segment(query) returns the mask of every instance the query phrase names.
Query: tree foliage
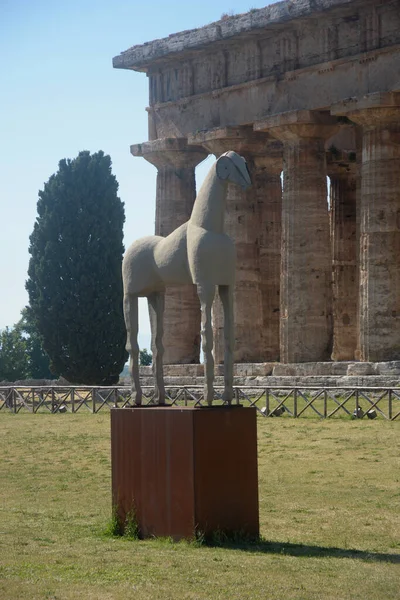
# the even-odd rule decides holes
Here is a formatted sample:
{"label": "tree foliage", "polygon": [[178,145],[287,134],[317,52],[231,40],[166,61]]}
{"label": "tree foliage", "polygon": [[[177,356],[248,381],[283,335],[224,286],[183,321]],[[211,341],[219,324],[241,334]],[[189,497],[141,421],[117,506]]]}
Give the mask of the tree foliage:
{"label": "tree foliage", "polygon": [[21,312],[21,319],[16,325],[16,329],[21,332],[21,336],[25,336],[25,342],[27,354],[28,366],[28,377],[32,379],[54,379],[58,375],[50,371],[50,359],[43,347],[43,341],[37,329],[30,307],[25,307]]}
{"label": "tree foliage", "polygon": [[111,171],[111,159],[101,151],[91,155],[88,151],[82,151],[75,159],[61,160],[56,174],[52,175],[40,193],[37,208],[38,214],[30,240],[30,261],[26,286],[29,294],[30,306],[35,325],[43,340],[43,348],[50,358],[50,369],[65,377],[68,381],[90,385],[110,385],[117,382],[127,356],[124,348],[126,336],[122,308],[122,274],[124,206],[117,195],[118,185]]}
{"label": "tree foliage", "polygon": [[31,316],[30,310],[27,306],[21,313],[22,316],[19,322],[12,328],[7,328],[0,333],[0,380],[12,381],[27,379],[51,379],[56,376],[49,371],[49,358],[43,349],[42,342]]}
{"label": "tree foliage", "polygon": [[148,352],[146,348],[145,348],[139,351],[139,362],[141,366],[148,366],[152,364],[152,353]]}
{"label": "tree foliage", "polygon": [[27,348],[26,341],[22,336],[17,327],[11,328],[6,327],[4,330],[0,331],[0,380],[11,382],[20,379],[26,379],[29,375],[29,367],[27,355]]}

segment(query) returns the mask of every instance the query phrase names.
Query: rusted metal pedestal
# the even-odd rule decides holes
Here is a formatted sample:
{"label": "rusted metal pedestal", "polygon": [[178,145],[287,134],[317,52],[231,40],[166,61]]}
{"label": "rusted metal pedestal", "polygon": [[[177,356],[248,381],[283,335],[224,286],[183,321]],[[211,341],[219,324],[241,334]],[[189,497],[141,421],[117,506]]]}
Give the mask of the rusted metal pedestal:
{"label": "rusted metal pedestal", "polygon": [[113,503],[123,523],[127,513],[134,507],[141,537],[170,536],[176,539],[194,537],[197,531],[207,535],[217,531],[230,533],[241,532],[256,537],[259,531],[257,457],[256,408],[228,407],[194,408],[158,407],[136,407],[111,410],[112,489]]}

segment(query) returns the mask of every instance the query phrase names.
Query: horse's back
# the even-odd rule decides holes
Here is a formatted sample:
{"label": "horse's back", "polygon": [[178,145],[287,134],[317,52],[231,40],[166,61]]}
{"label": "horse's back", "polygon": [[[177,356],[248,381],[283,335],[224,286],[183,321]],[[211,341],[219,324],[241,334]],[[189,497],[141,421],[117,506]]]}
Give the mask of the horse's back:
{"label": "horse's back", "polygon": [[122,267],[124,290],[124,294],[135,294],[141,296],[146,296],[150,293],[158,291],[163,291],[165,287],[159,274],[154,257],[155,250],[160,241],[164,239],[162,236],[147,236],[135,241],[127,250],[124,257]]}
{"label": "horse's back", "polygon": [[226,233],[217,233],[212,231],[206,230],[199,226],[190,224],[188,228],[188,257],[190,270],[193,283],[198,284],[209,283],[213,285],[233,285],[235,278],[235,271],[236,255],[235,246],[231,238]]}
{"label": "horse's back", "polygon": [[192,282],[189,269],[187,254],[187,221],[166,237],[161,239],[154,252],[155,262],[161,278],[166,285],[184,285]]}

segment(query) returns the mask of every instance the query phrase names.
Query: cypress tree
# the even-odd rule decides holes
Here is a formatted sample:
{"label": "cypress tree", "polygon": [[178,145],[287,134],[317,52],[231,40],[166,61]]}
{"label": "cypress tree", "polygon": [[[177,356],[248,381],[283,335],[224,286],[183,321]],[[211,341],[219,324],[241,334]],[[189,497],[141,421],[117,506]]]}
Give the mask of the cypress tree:
{"label": "cypress tree", "polygon": [[50,369],[66,378],[69,382],[91,385],[109,385],[117,383],[127,356],[124,348],[126,337],[122,306],[122,274],[124,206],[117,195],[118,184],[111,170],[111,158],[100,151],[92,155],[87,151],[81,151],[76,159],[64,159],[59,162],[59,168],[40,191],[37,206],[38,215],[30,239],[30,258],[26,287],[29,294],[31,312],[36,327],[43,341],[43,347],[50,359]]}

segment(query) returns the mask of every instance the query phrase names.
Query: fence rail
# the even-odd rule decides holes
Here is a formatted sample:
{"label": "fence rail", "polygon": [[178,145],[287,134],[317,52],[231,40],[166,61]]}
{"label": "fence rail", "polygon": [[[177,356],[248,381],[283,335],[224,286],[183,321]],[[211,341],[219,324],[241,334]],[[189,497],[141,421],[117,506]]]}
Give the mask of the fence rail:
{"label": "fence rail", "polygon": [[[234,386],[234,403],[255,407],[263,417],[317,417],[322,419],[343,416],[355,418],[382,418],[393,421],[400,417],[400,388],[322,387],[278,387]],[[116,407],[120,408],[133,406],[131,389],[127,387],[108,387],[62,386],[28,387],[0,387],[0,411],[17,413],[24,411],[35,413],[79,412],[81,409],[96,413]],[[203,386],[167,386],[167,404],[175,407],[190,406],[205,406]],[[154,387],[143,386],[143,405],[154,405]],[[215,405],[223,405],[222,396],[223,388],[215,386]]]}

